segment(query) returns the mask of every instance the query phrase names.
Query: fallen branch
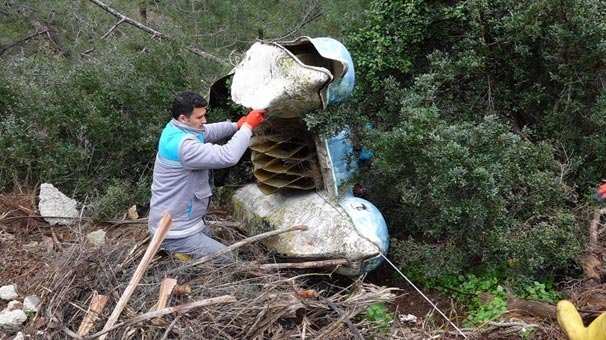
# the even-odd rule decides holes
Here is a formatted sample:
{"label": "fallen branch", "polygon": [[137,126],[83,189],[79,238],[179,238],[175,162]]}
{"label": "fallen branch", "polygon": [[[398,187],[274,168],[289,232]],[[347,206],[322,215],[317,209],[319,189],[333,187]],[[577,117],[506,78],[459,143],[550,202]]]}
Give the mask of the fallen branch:
{"label": "fallen branch", "polygon": [[[101,38],[103,39],[113,31],[117,26],[123,22],[125,22],[138,28],[142,30],[147,33],[151,34],[154,38],[170,40],[174,40],[172,38],[137,21],[115,10],[108,5],[99,0],[88,0],[119,19],[118,23],[117,23]],[[223,60],[207,52],[201,50],[192,46],[187,48],[193,53],[202,57],[206,58],[210,60],[218,63],[224,66],[232,66]]]}
{"label": "fallen branch", "polygon": [[[131,280],[126,288],[112,313],[108,319],[103,329],[104,330],[111,329],[117,320],[127,303],[150,263],[153,257],[156,253],[169,230],[172,224],[171,214],[165,212],[163,217],[160,222],[158,228],[149,244],[147,249]],[[105,339],[106,335],[101,337],[101,339]]]}
{"label": "fallen branch", "polygon": [[109,301],[109,296],[105,295],[99,295],[97,291],[94,291],[89,307],[78,329],[77,334],[79,336],[83,336],[87,335],[92,328],[94,324],[94,322],[98,319],[101,312]]}
{"label": "fallen branch", "polygon": [[[339,320],[345,323],[353,334],[353,338],[357,340],[362,340],[364,339],[358,330],[353,324],[350,319],[348,315],[338,308],[333,302],[326,298],[320,296],[320,300],[325,303],[336,312],[340,316]],[[322,338],[322,335],[330,333],[331,328],[333,328],[339,323],[333,323],[333,327],[329,327],[324,333],[319,336],[319,338]]]}
{"label": "fallen branch", "polygon": [[521,299],[512,297],[507,297],[507,312],[519,312],[523,313],[544,319],[549,320],[556,320],[556,306],[545,302],[530,300]]}
{"label": "fallen branch", "polygon": [[333,260],[311,261],[295,263],[281,263],[263,264],[259,266],[260,269],[265,270],[272,270],[290,268],[300,269],[317,268],[331,266],[344,265],[348,265],[349,261],[346,259],[335,259]]}
{"label": "fallen branch", "polygon": [[168,272],[168,274],[172,274],[183,269],[193,267],[207,262],[215,258],[225,254],[231,251],[244,245],[248,244],[280,234],[293,231],[305,231],[309,227],[301,225],[297,225],[288,228],[280,229],[271,231],[253,236],[240,241],[233,244],[220,251],[203,257],[197,260],[174,269]]}
{"label": "fallen branch", "polygon": [[17,41],[8,45],[0,50],[0,55],[1,55],[8,50],[35,37],[39,35],[46,34],[48,33],[48,29],[44,29],[46,30],[38,31]]}
{"label": "fallen branch", "polygon": [[109,332],[118,328],[131,326],[140,322],[173,313],[180,314],[186,313],[196,308],[217,304],[237,302],[237,299],[233,296],[229,295],[219,296],[220,297],[206,299],[176,306],[164,308],[159,310],[146,313],[117,324],[86,337],[79,338],[83,340],[93,339],[105,335]]}

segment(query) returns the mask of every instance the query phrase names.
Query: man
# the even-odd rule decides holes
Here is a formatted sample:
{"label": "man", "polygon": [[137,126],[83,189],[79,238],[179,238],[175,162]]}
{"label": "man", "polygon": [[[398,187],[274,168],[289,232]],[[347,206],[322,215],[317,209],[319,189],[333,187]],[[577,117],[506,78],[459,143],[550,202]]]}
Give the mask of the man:
{"label": "man", "polygon": [[[241,118],[237,123],[225,122],[206,124],[207,100],[197,93],[185,91],[178,94],[174,99],[172,109],[172,120],[166,125],[161,134],[154,166],[149,218],[149,231],[153,234],[156,230],[164,212],[168,211],[172,215],[173,224],[161,247],[171,252],[188,254],[194,258],[199,258],[222,250],[226,246],[211,238],[210,228],[205,225],[203,218],[209,205],[213,187],[211,170],[233,166],[239,161],[249,144],[253,129],[264,120],[264,110],[253,110],[246,116]],[[230,140],[225,145],[218,145],[213,143],[231,136]],[[226,261],[227,257],[219,257],[216,262]]]}

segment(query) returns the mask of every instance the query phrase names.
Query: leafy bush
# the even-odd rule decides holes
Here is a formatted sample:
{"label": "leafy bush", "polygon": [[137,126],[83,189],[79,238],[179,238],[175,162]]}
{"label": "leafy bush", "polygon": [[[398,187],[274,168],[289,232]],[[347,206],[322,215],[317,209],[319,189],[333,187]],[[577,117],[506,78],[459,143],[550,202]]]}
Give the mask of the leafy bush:
{"label": "leafy bush", "polygon": [[[426,106],[426,98],[414,92],[399,91],[402,101],[398,121],[391,131],[366,130],[365,144],[374,154],[373,166],[365,177],[371,198],[389,218],[392,235],[397,238],[404,238],[408,235],[421,242],[450,245],[439,249],[455,247],[461,252],[461,259],[453,262],[453,268],[446,266],[436,266],[432,255],[422,255],[416,262],[426,274],[482,266],[499,266],[509,262],[509,270],[522,276],[551,275],[565,270],[579,249],[579,242],[575,235],[574,216],[567,212],[566,195],[560,179],[560,168],[554,157],[554,150],[547,143],[532,143],[509,131],[509,127],[493,116],[488,116],[480,123],[464,122],[451,125],[439,115],[436,107]],[[398,259],[407,263],[410,252],[405,248]]]}
{"label": "leafy bush", "polygon": [[[0,144],[6,151],[1,158],[3,175],[0,179],[0,190],[10,190],[13,178],[27,179],[31,185],[48,180],[70,195],[80,198],[94,193],[114,195],[118,183],[125,186],[120,190],[138,191],[139,185],[149,192],[151,168],[160,131],[169,119],[170,104],[176,92],[189,88],[196,74],[190,71],[196,66],[183,57],[182,48],[170,44],[157,44],[143,53],[113,54],[109,52],[96,60],[62,64],[50,59],[27,60],[11,65],[11,86],[0,86],[0,105],[6,107],[1,125]],[[138,194],[140,201],[112,207],[116,211],[122,211],[135,203],[146,206],[149,194],[145,197]],[[44,86],[27,86],[38,78]],[[100,204],[108,210],[112,205]],[[101,214],[111,216],[111,210]]]}
{"label": "leafy bush", "polygon": [[389,312],[386,307],[384,303],[376,303],[369,306],[366,311],[365,316],[368,321],[375,323],[379,332],[388,332],[390,329],[390,324],[394,318],[394,313]]}
{"label": "leafy bush", "polygon": [[[572,207],[592,190],[606,171],[603,128],[605,115],[602,85],[604,79],[603,42],[606,38],[606,26],[594,24],[604,20],[604,4],[584,0],[515,2],[475,0],[465,2],[400,0],[388,2],[373,0],[366,24],[348,38],[359,76],[355,98],[349,103],[347,117],[366,117],[351,120],[357,139],[375,154],[372,168],[360,174],[372,200],[386,217],[393,239],[392,253],[402,268],[432,278],[476,268],[505,270],[511,281],[523,285],[571,274],[578,268],[575,262],[583,240],[577,237],[583,216],[574,216]],[[363,129],[368,122],[374,130]],[[323,122],[341,122],[335,118]]]}
{"label": "leafy bush", "polygon": [[439,290],[451,293],[455,298],[456,302],[464,306],[467,314],[463,325],[471,327],[480,325],[487,321],[493,320],[498,317],[507,310],[507,299],[509,294],[512,297],[519,297],[555,303],[561,298],[561,294],[556,291],[552,285],[543,283],[535,282],[525,286],[518,292],[507,292],[502,283],[505,278],[502,273],[496,274],[493,272],[482,272],[478,274],[469,273],[464,275],[449,275],[442,277],[435,287]]}

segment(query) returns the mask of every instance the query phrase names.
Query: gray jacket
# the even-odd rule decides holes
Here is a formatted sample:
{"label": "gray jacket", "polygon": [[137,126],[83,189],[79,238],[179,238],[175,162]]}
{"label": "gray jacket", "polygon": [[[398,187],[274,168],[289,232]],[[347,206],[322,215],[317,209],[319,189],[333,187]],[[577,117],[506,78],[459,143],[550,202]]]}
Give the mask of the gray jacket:
{"label": "gray jacket", "polygon": [[[252,132],[246,126],[238,130],[236,123],[226,122],[207,124],[201,129],[192,128],[173,119],[163,129],[160,139],[154,166],[152,189],[148,226],[151,233],[154,233],[165,210],[171,214],[173,224],[166,238],[179,238],[186,237],[200,231],[204,226],[202,219],[206,212],[209,199],[212,194],[211,170],[233,166],[238,162],[248,147]],[[211,144],[229,136],[233,136],[225,145]]]}

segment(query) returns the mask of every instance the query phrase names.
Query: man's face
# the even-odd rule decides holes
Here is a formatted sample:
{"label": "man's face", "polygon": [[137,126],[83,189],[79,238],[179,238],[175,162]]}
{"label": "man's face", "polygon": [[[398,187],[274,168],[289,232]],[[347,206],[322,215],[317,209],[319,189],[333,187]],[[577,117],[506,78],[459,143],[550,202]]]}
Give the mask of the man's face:
{"label": "man's face", "polygon": [[205,107],[194,108],[194,109],[190,117],[184,115],[180,115],[178,120],[183,123],[191,127],[199,129],[203,127],[206,122],[206,118],[207,108]]}

